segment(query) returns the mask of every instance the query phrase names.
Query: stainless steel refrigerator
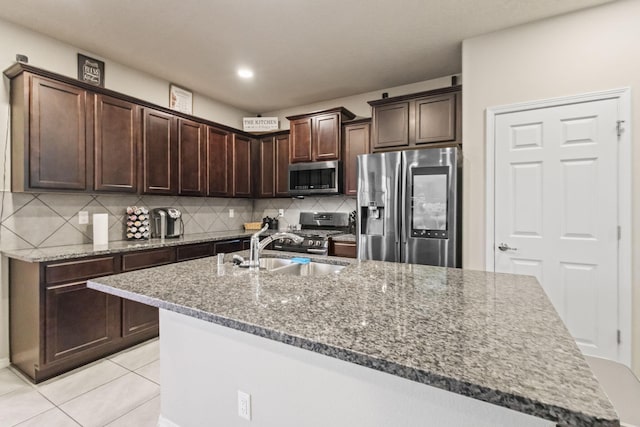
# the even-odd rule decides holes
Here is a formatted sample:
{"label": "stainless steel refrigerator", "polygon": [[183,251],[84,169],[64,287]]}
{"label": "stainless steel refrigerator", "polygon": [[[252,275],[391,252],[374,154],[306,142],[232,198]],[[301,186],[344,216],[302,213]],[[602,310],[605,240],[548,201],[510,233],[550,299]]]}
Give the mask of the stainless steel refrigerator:
{"label": "stainless steel refrigerator", "polygon": [[358,156],[358,193],[357,197],[358,231],[358,259],[367,259],[453,267],[461,267],[461,156],[458,148],[446,147],[362,155]]}

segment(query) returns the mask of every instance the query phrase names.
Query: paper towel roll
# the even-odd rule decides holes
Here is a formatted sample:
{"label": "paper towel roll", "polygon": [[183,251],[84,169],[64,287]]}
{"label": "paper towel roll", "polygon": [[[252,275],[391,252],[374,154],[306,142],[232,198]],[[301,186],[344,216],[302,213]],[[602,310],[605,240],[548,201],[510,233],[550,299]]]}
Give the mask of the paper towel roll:
{"label": "paper towel roll", "polygon": [[100,213],[98,214],[93,214],[93,245],[108,245],[108,213]]}

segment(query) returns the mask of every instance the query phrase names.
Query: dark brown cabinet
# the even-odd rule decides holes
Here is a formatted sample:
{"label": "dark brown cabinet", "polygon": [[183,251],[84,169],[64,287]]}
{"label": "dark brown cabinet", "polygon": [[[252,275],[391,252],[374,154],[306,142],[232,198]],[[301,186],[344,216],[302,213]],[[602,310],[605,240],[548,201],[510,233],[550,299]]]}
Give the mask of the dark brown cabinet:
{"label": "dark brown cabinet", "polygon": [[87,138],[91,138],[91,131],[87,132],[86,120],[87,110],[87,92],[75,86],[23,72],[11,85],[12,121],[12,191],[47,190],[54,189],[88,191],[90,184],[91,167],[90,156],[87,150]]}
{"label": "dark brown cabinet", "polygon": [[343,107],[339,107],[314,113],[287,117],[290,121],[290,163],[318,161],[340,160],[341,148],[341,121],[353,119],[355,115]]}
{"label": "dark brown cabinet", "polygon": [[250,243],[250,239],[246,239],[237,239],[225,241],[214,242],[214,249],[213,254],[215,255],[219,253],[227,253],[239,251],[249,249]]}
{"label": "dark brown cabinet", "polygon": [[379,151],[418,148],[433,144],[458,144],[462,143],[461,126],[461,86],[455,86],[421,93],[378,100],[368,102],[373,107],[372,120],[372,151]]}
{"label": "dark brown cabinet", "polygon": [[94,190],[103,191],[134,193],[138,191],[137,178],[137,169],[140,134],[140,107],[130,102],[100,94],[96,94],[95,99],[94,138]]}
{"label": "dark brown cabinet", "polygon": [[351,258],[357,258],[357,246],[356,242],[342,241],[336,241],[330,238],[329,243],[329,256],[335,256]]}
{"label": "dark brown cabinet", "polygon": [[259,177],[256,184],[257,189],[256,196],[259,197],[273,197],[275,193],[275,178],[274,174],[275,168],[275,137],[270,137],[260,140],[259,145]]}
{"label": "dark brown cabinet", "polygon": [[232,197],[252,197],[252,177],[254,172],[252,172],[252,163],[251,148],[253,144],[253,140],[247,137],[234,134],[233,138],[232,157],[232,186],[233,190]]}
{"label": "dark brown cabinet", "polygon": [[206,153],[206,126],[200,123],[184,119],[178,119],[178,194],[192,196],[206,196],[206,170],[207,166]]}
{"label": "dark brown cabinet", "polygon": [[142,176],[143,194],[177,195],[177,150],[175,117],[169,114],[151,109],[145,108],[143,112],[143,134],[142,138],[143,154]]}
{"label": "dark brown cabinet", "polygon": [[256,197],[288,197],[288,177],[289,155],[289,134],[282,134],[264,138],[259,141],[259,163],[258,167],[259,175],[256,184]]}
{"label": "dark brown cabinet", "polygon": [[158,335],[158,308],[86,288],[87,279],[162,265],[185,260],[248,249],[250,241],[247,237],[222,241],[197,243],[175,247],[167,247],[109,255],[39,263],[31,263],[9,258],[9,291],[10,349],[11,363],[37,383]]}
{"label": "dark brown cabinet", "polygon": [[230,132],[213,127],[207,127],[207,165],[208,187],[207,195],[212,196],[219,196],[224,197],[232,195],[232,189],[231,185],[232,175],[230,169],[231,154],[230,154],[232,135]]}
{"label": "dark brown cabinet", "polygon": [[364,120],[353,121],[344,125],[343,130],[344,152],[343,170],[344,182],[344,195],[353,196],[357,195],[357,156],[363,154],[368,154],[370,151],[370,119],[362,119]]}
{"label": "dark brown cabinet", "polygon": [[75,355],[84,353],[92,349],[108,345],[118,339],[120,335],[118,330],[119,322],[120,299],[115,297],[86,287],[86,281],[48,286],[46,287],[44,296],[46,317],[44,333],[45,337],[45,363],[49,364]]}
{"label": "dark brown cabinet", "polygon": [[[12,259],[9,263],[10,273],[10,344],[11,362],[23,372],[37,382],[131,345],[135,342],[123,340],[120,331],[121,298],[86,288],[86,280],[96,277],[119,272],[119,256],[111,255],[86,259],[47,263],[29,263]],[[140,341],[151,337],[143,336]]]}
{"label": "dark brown cabinet", "polygon": [[376,149],[392,147],[403,147],[409,145],[409,102],[399,102],[380,106],[374,108],[374,137]]}
{"label": "dark brown cabinet", "polygon": [[211,242],[204,243],[194,244],[182,246],[177,247],[176,253],[176,258],[177,262],[200,258],[209,256],[213,256],[214,244]]}

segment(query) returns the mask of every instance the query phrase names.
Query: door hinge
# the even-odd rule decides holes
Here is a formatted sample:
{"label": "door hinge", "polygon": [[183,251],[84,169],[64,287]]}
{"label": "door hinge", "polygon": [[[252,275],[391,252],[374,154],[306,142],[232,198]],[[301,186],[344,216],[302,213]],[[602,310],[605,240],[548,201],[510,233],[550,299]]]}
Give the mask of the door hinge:
{"label": "door hinge", "polygon": [[621,136],[623,131],[624,131],[624,126],[622,125],[626,122],[623,120],[619,120],[618,119],[616,128],[617,130],[617,136],[619,137]]}
{"label": "door hinge", "polygon": [[621,332],[618,328],[617,333],[617,343],[620,344],[621,344]]}
{"label": "door hinge", "polygon": [[617,236],[618,240],[621,240],[621,226],[617,226]]}

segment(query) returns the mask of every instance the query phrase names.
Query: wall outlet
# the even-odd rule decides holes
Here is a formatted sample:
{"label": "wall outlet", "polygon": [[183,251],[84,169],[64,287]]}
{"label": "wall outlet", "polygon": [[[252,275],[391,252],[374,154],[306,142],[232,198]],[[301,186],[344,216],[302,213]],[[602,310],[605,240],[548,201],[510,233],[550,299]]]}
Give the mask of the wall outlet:
{"label": "wall outlet", "polygon": [[233,218],[235,215],[234,209],[229,209],[229,218]]}
{"label": "wall outlet", "polygon": [[89,224],[89,216],[88,211],[79,211],[78,216],[78,223],[81,225],[85,224]]}
{"label": "wall outlet", "polygon": [[238,413],[239,417],[243,418],[250,421],[251,419],[251,395],[242,391],[238,390]]}
{"label": "wall outlet", "polygon": [[279,217],[283,217],[284,215],[284,209],[278,209],[278,213]]}

